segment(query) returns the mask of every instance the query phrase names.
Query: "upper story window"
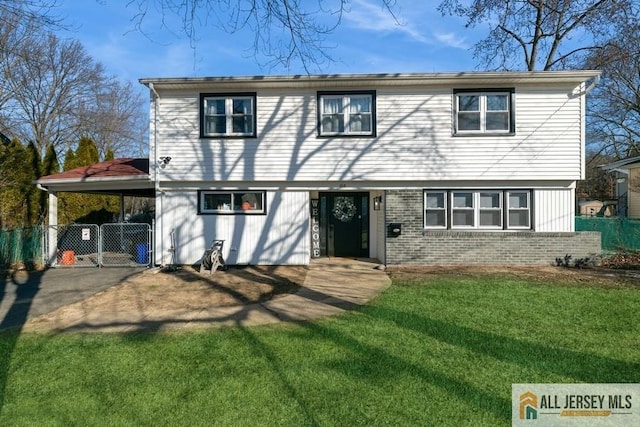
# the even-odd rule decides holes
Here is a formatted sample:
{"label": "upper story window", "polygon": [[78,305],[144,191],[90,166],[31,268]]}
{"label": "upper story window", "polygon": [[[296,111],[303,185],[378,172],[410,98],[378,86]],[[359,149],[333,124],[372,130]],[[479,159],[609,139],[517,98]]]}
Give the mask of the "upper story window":
{"label": "upper story window", "polygon": [[482,229],[511,230],[518,229],[527,230],[531,229],[531,190],[511,190],[507,191],[495,190],[424,190],[424,227],[428,229]]}
{"label": "upper story window", "polygon": [[455,106],[455,134],[510,134],[515,132],[513,100],[514,89],[493,89],[491,90],[454,90]]}
{"label": "upper story window", "polygon": [[375,91],[365,91],[363,92],[318,92],[318,134],[321,136],[333,136],[337,135],[348,136],[375,136]]}
{"label": "upper story window", "polygon": [[256,93],[240,93],[238,94],[201,94],[201,131],[200,133],[202,138],[215,137],[256,137]]}

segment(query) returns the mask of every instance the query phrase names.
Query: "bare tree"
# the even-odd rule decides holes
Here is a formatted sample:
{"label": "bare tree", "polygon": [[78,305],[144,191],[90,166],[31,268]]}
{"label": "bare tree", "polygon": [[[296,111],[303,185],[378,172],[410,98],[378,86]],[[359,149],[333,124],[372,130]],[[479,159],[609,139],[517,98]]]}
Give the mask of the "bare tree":
{"label": "bare tree", "polygon": [[589,57],[584,66],[603,70],[603,79],[589,96],[588,127],[591,151],[609,155],[616,159],[640,155],[640,19],[640,5],[634,9],[625,10],[626,24],[614,39],[610,40],[604,49],[599,50]]}
{"label": "bare tree", "polygon": [[474,0],[469,5],[467,1],[457,0],[443,0],[438,8],[444,14],[451,14],[463,17],[467,20],[467,28],[489,22],[490,30],[489,35],[475,44],[474,55],[484,67],[495,69],[510,70],[523,68],[529,71],[573,68],[582,66],[586,56],[602,48],[601,43],[610,39],[612,35],[618,32],[617,24],[619,15],[634,4],[634,0]]}
{"label": "bare tree", "polygon": [[[231,34],[247,29],[253,33],[253,44],[246,49],[256,58],[264,56],[269,59],[268,65],[272,67],[281,66],[288,69],[295,62],[299,62],[307,72],[331,61],[330,48],[325,42],[325,37],[333,32],[339,27],[344,13],[349,10],[350,0],[339,0],[332,2],[321,0],[302,2],[298,0],[131,0],[127,3],[136,7],[136,13],[133,19],[138,30],[144,32],[144,23],[152,7],[159,9],[164,18],[179,17],[180,26],[177,30],[188,37],[194,47],[199,38],[198,29],[213,26]],[[394,9],[397,0],[379,0],[382,6],[395,18]],[[163,25],[171,30],[168,20],[163,18]]]}
{"label": "bare tree", "polygon": [[73,142],[73,137],[77,132],[75,116],[79,106],[104,80],[103,65],[94,62],[79,42],[74,40],[61,40],[53,34],[48,34],[42,39],[30,38],[22,47],[21,59],[3,70],[7,85],[12,96],[5,104],[5,108],[0,114],[0,120],[11,125],[14,132],[20,136],[22,140],[34,140],[40,154],[44,155],[46,147],[50,144],[57,148]]}
{"label": "bare tree", "polygon": [[39,27],[44,27],[50,29],[63,27],[62,18],[54,14],[57,4],[57,0],[0,0],[0,25],[7,23],[23,22],[32,23],[37,23]]}
{"label": "bare tree", "polygon": [[148,127],[148,121],[145,114],[145,106],[140,93],[135,91],[131,82],[123,84],[113,77],[100,82],[89,96],[80,100],[77,104],[75,119],[77,120],[76,129],[77,138],[88,137],[96,143],[101,159],[104,159],[107,152],[112,151],[121,155],[141,156],[146,152],[146,148],[143,144]]}
{"label": "bare tree", "polygon": [[[6,104],[14,95],[11,87],[7,84],[8,78],[4,71],[12,68],[14,64],[21,61],[24,53],[22,47],[26,44],[25,40],[32,38],[34,34],[38,32],[40,27],[40,19],[33,16],[33,13],[22,9],[19,2],[13,2],[5,0],[0,0],[0,110],[4,109]],[[0,130],[9,133],[9,129],[0,122]]]}

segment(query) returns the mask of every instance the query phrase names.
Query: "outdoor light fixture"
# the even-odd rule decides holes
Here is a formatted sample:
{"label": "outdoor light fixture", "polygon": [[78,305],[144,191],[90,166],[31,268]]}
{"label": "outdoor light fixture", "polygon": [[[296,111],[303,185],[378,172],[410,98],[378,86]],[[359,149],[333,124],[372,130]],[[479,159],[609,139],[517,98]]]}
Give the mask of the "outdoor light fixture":
{"label": "outdoor light fixture", "polygon": [[374,210],[379,210],[381,209],[382,197],[380,196],[376,196],[378,197],[374,197],[373,200],[374,205],[373,206]]}
{"label": "outdoor light fixture", "polygon": [[159,162],[161,167],[166,166],[171,161],[171,157],[169,156],[164,156],[159,158]]}

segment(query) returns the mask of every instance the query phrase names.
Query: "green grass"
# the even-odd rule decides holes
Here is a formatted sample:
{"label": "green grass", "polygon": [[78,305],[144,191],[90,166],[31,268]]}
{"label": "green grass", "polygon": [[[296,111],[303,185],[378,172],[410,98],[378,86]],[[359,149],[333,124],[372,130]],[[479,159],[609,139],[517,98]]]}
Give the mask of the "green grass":
{"label": "green grass", "polygon": [[640,321],[640,289],[627,287],[571,286],[500,276],[437,275],[418,282],[396,283],[371,305],[359,311],[315,323],[249,328],[234,328],[177,334],[75,335],[45,336],[4,332],[0,336],[0,425],[149,425],[160,426],[239,425],[283,426],[511,425],[511,383],[640,382]]}

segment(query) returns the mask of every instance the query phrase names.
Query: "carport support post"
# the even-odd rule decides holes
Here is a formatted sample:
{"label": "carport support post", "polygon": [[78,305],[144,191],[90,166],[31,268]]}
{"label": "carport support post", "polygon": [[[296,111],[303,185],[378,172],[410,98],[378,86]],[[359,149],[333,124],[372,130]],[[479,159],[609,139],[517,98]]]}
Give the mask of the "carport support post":
{"label": "carport support post", "polygon": [[125,222],[125,212],[124,199],[124,195],[125,194],[121,193],[119,195],[120,208],[119,213],[119,222]]}
{"label": "carport support post", "polygon": [[57,252],[58,205],[58,200],[57,193],[50,191],[48,194],[48,227],[47,231],[48,235],[48,243],[46,264],[49,266],[53,266],[56,260]]}

